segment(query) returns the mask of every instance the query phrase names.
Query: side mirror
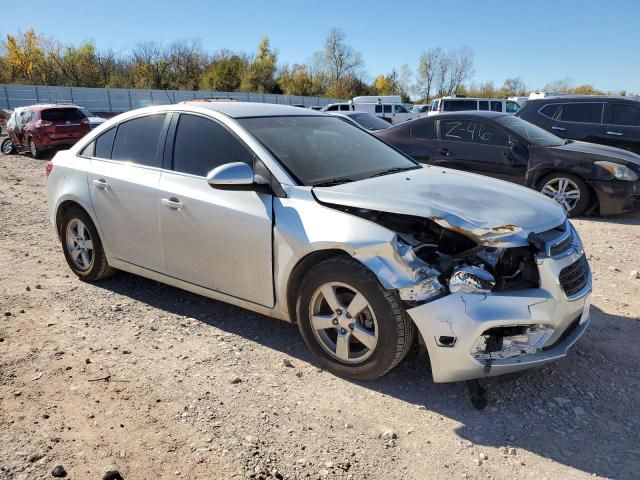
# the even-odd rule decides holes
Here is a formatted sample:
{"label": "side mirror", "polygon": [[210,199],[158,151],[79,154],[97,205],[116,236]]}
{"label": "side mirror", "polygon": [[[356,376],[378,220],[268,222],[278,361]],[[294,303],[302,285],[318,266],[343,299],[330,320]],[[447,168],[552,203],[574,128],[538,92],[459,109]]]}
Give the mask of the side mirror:
{"label": "side mirror", "polygon": [[254,184],[254,174],[253,170],[248,164],[241,162],[233,162],[218,166],[209,172],[206,177],[208,183],[211,187],[221,189],[231,189],[246,190],[251,188]]}

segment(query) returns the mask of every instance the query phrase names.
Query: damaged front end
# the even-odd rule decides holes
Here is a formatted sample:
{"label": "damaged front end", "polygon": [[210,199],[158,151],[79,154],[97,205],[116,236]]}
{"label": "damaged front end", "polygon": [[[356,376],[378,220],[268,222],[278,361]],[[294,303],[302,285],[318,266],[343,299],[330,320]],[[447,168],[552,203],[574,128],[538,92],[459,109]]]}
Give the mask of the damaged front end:
{"label": "damaged front end", "polygon": [[475,232],[469,234],[460,228],[445,228],[441,220],[332,205],[336,209],[370,220],[395,232],[394,240],[384,248],[379,245],[359,248],[355,256],[374,271],[383,284],[395,288],[419,331],[429,353],[434,381],[439,382],[466,380],[508,373],[543,364],[566,355],[567,350],[583,333],[587,325],[591,279],[579,238],[569,222],[541,234],[525,232],[513,225],[492,230],[484,240]]}

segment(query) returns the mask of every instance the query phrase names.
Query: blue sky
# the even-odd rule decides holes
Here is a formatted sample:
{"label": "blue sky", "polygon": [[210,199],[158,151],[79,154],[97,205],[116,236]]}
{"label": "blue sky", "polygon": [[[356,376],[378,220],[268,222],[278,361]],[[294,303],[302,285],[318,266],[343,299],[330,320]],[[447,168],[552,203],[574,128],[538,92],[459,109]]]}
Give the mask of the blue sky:
{"label": "blue sky", "polygon": [[334,0],[285,0],[222,2],[199,0],[182,0],[175,2],[144,0],[113,0],[92,2],[75,0],[60,2],[31,0],[26,8],[23,2],[5,0],[2,9],[1,36],[32,27],[64,42],[78,43],[84,40],[94,40],[99,48],[111,47],[117,51],[128,49],[138,41],[151,40],[170,42],[177,39],[199,39],[206,50],[228,49],[253,52],[262,36],[268,36],[279,53],[281,62],[298,63],[310,61],[313,52],[321,49],[323,41],[332,26],[345,30],[348,42],[364,56],[369,79],[407,63],[414,71],[421,52],[432,47],[455,48],[466,46],[474,50],[475,83],[492,80],[499,86],[505,78],[520,76],[531,89],[536,89],[551,81],[571,78],[575,84],[590,83],[601,89],[640,92],[640,0],[526,1],[483,0],[429,1],[400,0],[393,2]]}

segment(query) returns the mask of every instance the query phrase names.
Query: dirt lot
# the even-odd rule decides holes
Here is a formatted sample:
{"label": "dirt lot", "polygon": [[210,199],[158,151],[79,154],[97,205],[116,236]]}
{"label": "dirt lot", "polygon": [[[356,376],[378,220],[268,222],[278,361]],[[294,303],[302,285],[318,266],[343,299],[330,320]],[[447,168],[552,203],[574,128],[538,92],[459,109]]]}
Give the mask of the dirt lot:
{"label": "dirt lot", "polygon": [[46,214],[44,162],[20,155],[0,159],[0,479],[51,478],[51,469],[61,464],[73,479],[102,479],[105,467],[113,465],[125,479],[194,478],[258,478],[513,479],[638,478],[640,472],[640,279],[631,278],[630,270],[640,270],[640,215],[575,221],[595,271],[591,328],[566,359],[511,382],[488,382],[490,407],[483,411],[472,410],[463,384],[433,384],[423,356],[415,353],[380,381],[360,383],[340,379],[318,368],[302,343],[296,327],[124,273],[95,285],[82,283],[70,274]]}

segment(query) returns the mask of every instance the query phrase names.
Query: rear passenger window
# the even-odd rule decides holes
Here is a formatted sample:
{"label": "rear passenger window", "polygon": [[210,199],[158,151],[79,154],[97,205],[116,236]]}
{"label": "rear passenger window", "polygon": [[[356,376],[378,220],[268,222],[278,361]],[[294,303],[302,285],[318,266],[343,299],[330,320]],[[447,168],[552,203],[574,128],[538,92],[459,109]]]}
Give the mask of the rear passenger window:
{"label": "rear passenger window", "polygon": [[338,111],[338,106],[336,105],[334,105],[329,107],[325,110],[328,111]]}
{"label": "rear passenger window", "polygon": [[561,116],[561,121],[567,121],[583,123],[601,123],[604,103],[568,103],[563,105],[563,108]]}
{"label": "rear passenger window", "polygon": [[410,132],[411,137],[419,139],[425,139],[429,140],[434,139],[434,121],[426,121],[424,122],[415,122],[412,126]]}
{"label": "rear passenger window", "polygon": [[479,101],[479,110],[488,111],[489,109],[489,102],[487,101]]}
{"label": "rear passenger window", "polygon": [[462,111],[477,110],[477,101],[473,100],[441,100],[444,102],[443,111],[449,112],[450,111]]}
{"label": "rear passenger window", "polygon": [[158,143],[166,115],[165,114],[151,115],[127,121],[118,125],[112,152],[112,159],[132,162],[143,165],[157,167],[161,167],[161,163],[156,154]]}
{"label": "rear passenger window", "polygon": [[549,118],[553,119],[555,116],[560,106],[559,104],[549,104],[542,107],[539,111],[539,113]]}
{"label": "rear passenger window", "polygon": [[502,112],[502,102],[500,101],[490,101],[491,111],[498,112]]}
{"label": "rear passenger window", "polygon": [[392,113],[392,105],[383,105],[383,112],[386,113]]}
{"label": "rear passenger window", "polygon": [[349,105],[341,105],[340,107],[340,111],[349,111],[350,109]]}
{"label": "rear passenger window", "polygon": [[93,156],[100,158],[107,159],[111,159],[111,155],[112,151],[114,138],[115,138],[116,128],[112,128],[98,137],[95,142],[95,151]]}
{"label": "rear passenger window", "polygon": [[611,105],[612,109],[612,123],[616,125],[627,126],[640,126],[640,106],[629,105],[627,104],[617,103]]}
{"label": "rear passenger window", "polygon": [[211,120],[194,115],[181,114],[176,131],[174,146],[174,171],[201,176],[206,176],[214,167],[233,162],[242,162],[252,165],[253,156],[245,146],[231,133],[223,126]]}
{"label": "rear passenger window", "polygon": [[382,113],[382,105],[375,105],[375,113]]}

